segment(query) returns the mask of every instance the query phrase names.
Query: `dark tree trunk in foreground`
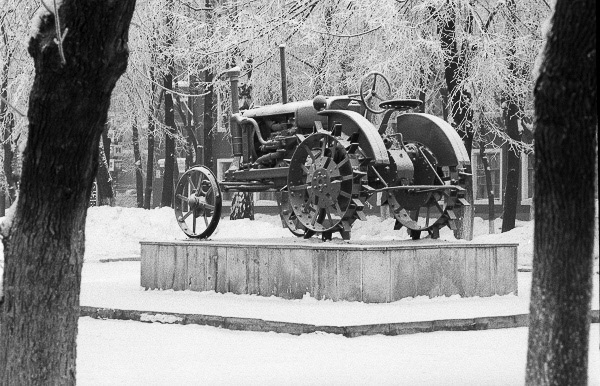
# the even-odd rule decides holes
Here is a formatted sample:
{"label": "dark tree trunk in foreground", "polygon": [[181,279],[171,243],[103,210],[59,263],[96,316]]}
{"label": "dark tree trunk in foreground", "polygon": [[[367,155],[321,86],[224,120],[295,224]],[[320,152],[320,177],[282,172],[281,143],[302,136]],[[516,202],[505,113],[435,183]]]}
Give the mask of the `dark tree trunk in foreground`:
{"label": "dark tree trunk in foreground", "polygon": [[528,385],[585,385],[587,381],[587,370],[590,323],[589,319],[593,277],[594,207],[595,168],[597,158],[596,0],[589,0],[576,2],[557,0],[555,11],[535,89],[535,188],[534,195],[535,209],[534,250],[526,380]]}
{"label": "dark tree trunk in foreground", "polygon": [[5,264],[3,277],[4,295],[0,317],[0,385],[75,385],[76,343],[81,273],[84,251],[86,213],[93,181],[97,170],[100,135],[106,120],[112,91],[117,80],[126,69],[128,54],[127,48],[128,28],[136,1],[117,1],[97,0],[83,1],[65,0],[60,8],[60,25],[69,31],[64,42],[64,65],[56,42],[54,17],[47,15],[40,20],[39,29],[29,43],[29,51],[35,62],[35,78],[30,95],[28,115],[29,123],[28,142],[25,150],[19,198],[12,223],[3,233]]}
{"label": "dark tree trunk in foreground", "polygon": [[136,188],[137,208],[143,208],[144,204],[144,188],[143,183],[142,162],[140,149],[139,136],[139,131],[135,122],[132,126],[132,140],[134,156],[134,161],[136,180]]}

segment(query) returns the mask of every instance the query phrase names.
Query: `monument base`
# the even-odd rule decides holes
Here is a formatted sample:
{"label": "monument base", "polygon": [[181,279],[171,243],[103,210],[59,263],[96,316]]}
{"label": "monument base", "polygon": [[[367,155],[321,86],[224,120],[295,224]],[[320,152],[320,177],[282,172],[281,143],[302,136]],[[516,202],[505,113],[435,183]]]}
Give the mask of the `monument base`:
{"label": "monument base", "polygon": [[517,294],[517,244],[483,244],[412,241],[376,242],[327,243],[298,239],[270,239],[251,241],[206,241],[186,240],[165,242],[157,241],[141,242],[141,285],[147,289],[164,289],[206,291],[213,290],[220,293],[253,294],[264,296],[276,296],[288,299],[300,299],[308,293],[313,298],[378,303],[395,301],[406,297],[427,296],[431,297],[458,295],[465,297]]}

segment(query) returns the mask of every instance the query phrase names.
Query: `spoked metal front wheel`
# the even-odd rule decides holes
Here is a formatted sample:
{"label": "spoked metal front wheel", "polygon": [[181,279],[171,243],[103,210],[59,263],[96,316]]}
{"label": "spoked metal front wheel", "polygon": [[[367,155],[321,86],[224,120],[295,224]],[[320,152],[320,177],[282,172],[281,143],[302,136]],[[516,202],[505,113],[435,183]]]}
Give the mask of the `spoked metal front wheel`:
{"label": "spoked metal front wheel", "polygon": [[209,169],[203,166],[198,166],[190,169],[184,173],[178,182],[175,191],[175,213],[178,224],[183,231],[188,237],[197,238],[207,238],[214,232],[220,219],[222,206],[222,197],[219,186],[215,177]]}

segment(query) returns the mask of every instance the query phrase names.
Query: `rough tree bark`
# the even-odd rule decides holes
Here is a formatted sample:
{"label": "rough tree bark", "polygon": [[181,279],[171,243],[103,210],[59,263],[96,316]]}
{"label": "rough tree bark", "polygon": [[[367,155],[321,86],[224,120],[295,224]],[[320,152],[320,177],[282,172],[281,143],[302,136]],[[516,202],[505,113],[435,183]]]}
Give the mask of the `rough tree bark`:
{"label": "rough tree bark", "polygon": [[[86,211],[98,163],[99,142],[115,82],[126,69],[128,54],[127,45],[129,25],[136,1],[95,0],[85,1],[65,0],[60,7],[61,35],[69,28],[60,53],[56,41],[55,18],[47,13],[39,18],[38,28],[29,43],[29,52],[35,63],[35,77],[30,95],[28,112],[29,126],[27,146],[25,150],[20,192],[14,217],[3,226],[5,266],[3,275],[4,295],[0,317],[0,385],[62,385],[75,384],[76,335],[79,312],[79,295],[84,248]],[[63,51],[65,63],[61,58]]]}
{"label": "rough tree bark", "polygon": [[594,213],[595,164],[597,166],[597,86],[596,63],[596,0],[575,1],[557,0],[543,55],[543,60],[534,90],[535,96],[535,174],[534,197],[535,206],[534,249],[526,379],[528,385],[587,385],[587,371],[590,323],[589,319],[593,274]]}

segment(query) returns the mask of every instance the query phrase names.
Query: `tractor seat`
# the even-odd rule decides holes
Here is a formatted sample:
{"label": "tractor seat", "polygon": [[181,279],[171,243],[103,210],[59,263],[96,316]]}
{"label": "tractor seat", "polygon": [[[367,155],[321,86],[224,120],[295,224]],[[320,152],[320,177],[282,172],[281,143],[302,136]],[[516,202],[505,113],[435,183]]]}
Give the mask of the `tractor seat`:
{"label": "tractor seat", "polygon": [[389,100],[381,102],[378,106],[384,109],[391,109],[395,110],[400,111],[406,110],[418,107],[422,104],[422,101],[418,99],[398,99],[396,100]]}

